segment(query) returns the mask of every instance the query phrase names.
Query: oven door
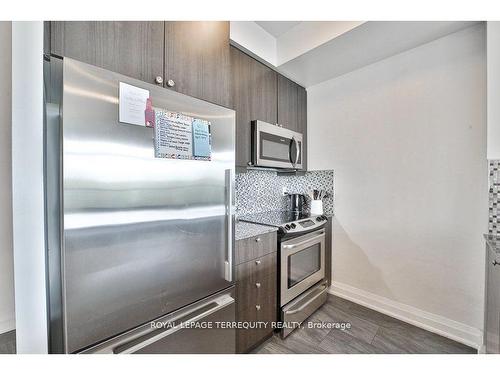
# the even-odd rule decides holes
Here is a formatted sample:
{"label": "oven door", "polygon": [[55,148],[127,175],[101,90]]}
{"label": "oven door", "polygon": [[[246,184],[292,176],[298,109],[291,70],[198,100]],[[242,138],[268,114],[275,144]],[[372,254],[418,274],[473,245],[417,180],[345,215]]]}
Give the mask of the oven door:
{"label": "oven door", "polygon": [[283,306],[290,301],[295,298],[325,277],[325,230],[323,229],[302,236],[297,237],[281,243],[280,250],[280,306]]}
{"label": "oven door", "polygon": [[253,165],[261,167],[286,168],[293,169],[302,169],[302,145],[303,135],[299,133],[271,124],[260,121],[252,121],[252,143]]}

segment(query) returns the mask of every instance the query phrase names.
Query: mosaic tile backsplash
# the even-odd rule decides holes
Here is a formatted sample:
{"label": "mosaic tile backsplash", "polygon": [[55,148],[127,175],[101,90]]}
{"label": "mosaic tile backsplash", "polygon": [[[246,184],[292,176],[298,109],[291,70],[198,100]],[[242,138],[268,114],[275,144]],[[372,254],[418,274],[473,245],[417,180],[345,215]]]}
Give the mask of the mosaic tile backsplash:
{"label": "mosaic tile backsplash", "polygon": [[490,160],[489,163],[489,222],[488,224],[489,234],[500,235],[500,218],[499,214],[500,200],[500,160]]}
{"label": "mosaic tile backsplash", "polygon": [[[281,195],[284,187],[288,193],[300,193],[305,194],[313,189],[324,190],[329,194],[323,198],[323,205],[324,213],[328,215],[332,215],[334,211],[334,175],[333,170],[315,171],[310,171],[302,176],[288,175],[284,176],[277,175],[276,171],[254,170],[248,170],[246,173],[237,173],[235,182],[236,194],[236,201],[237,215],[239,216],[273,210],[289,210],[289,197]],[[308,197],[306,210],[309,204],[310,199]]]}

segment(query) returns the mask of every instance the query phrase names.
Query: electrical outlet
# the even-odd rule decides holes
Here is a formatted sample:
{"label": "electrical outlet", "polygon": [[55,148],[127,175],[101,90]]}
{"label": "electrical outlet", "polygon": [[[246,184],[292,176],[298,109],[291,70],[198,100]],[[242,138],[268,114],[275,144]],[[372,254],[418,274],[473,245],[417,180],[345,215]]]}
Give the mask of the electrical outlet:
{"label": "electrical outlet", "polygon": [[286,187],[282,187],[282,195],[285,196],[288,194],[288,191]]}

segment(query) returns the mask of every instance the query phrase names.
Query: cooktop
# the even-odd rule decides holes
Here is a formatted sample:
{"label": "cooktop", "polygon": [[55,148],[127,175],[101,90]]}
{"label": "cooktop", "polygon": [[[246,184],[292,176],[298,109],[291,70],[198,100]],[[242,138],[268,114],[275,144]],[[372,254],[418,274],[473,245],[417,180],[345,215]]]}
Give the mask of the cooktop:
{"label": "cooktop", "polygon": [[271,226],[279,228],[279,233],[283,234],[308,232],[323,226],[328,219],[322,215],[312,215],[307,212],[279,211],[267,211],[261,213],[245,215],[240,217],[238,220],[253,223]]}

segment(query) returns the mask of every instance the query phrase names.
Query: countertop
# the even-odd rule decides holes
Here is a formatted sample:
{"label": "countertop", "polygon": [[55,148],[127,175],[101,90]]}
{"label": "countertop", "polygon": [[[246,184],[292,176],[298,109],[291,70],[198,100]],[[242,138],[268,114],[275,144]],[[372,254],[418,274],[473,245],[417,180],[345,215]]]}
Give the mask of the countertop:
{"label": "countertop", "polygon": [[488,234],[485,234],[484,237],[489,247],[498,254],[500,254],[500,236],[496,236]]}
{"label": "countertop", "polygon": [[235,227],[235,240],[239,240],[259,235],[266,234],[264,233],[274,232],[278,230],[278,228],[269,226],[251,223],[241,221],[237,221]]}

